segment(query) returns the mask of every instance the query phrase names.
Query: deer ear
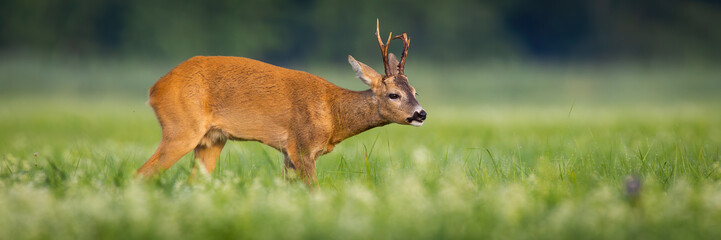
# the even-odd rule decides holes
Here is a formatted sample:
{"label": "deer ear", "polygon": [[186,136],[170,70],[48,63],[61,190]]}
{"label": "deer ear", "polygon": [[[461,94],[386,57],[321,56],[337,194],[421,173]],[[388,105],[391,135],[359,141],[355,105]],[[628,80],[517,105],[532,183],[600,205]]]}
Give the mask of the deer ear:
{"label": "deer ear", "polygon": [[351,56],[349,54],[348,59],[350,64],[355,72],[357,77],[364,82],[364,83],[372,88],[377,85],[377,84],[383,77],[370,67],[363,63],[356,60]]}
{"label": "deer ear", "polygon": [[391,72],[394,76],[398,74],[399,73],[399,69],[398,68],[399,62],[395,55],[393,53],[389,53],[388,55],[389,63],[389,67],[391,68]]}

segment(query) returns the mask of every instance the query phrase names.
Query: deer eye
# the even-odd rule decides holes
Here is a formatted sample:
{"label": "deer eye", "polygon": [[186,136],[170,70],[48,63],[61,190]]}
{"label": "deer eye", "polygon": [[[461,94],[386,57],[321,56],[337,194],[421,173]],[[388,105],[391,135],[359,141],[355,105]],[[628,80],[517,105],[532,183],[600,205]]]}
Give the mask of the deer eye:
{"label": "deer eye", "polygon": [[387,96],[391,99],[397,99],[401,97],[397,94],[390,94]]}

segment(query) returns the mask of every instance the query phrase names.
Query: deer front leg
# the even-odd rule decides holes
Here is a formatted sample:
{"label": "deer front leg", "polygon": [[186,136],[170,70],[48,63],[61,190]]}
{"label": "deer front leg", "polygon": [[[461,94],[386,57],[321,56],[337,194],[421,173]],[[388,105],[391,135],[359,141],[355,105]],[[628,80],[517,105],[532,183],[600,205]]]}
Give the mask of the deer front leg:
{"label": "deer front leg", "polygon": [[282,152],[284,156],[284,164],[283,173],[285,180],[289,181],[293,179],[293,172],[294,174],[296,169],[288,153],[285,150]]}
{"label": "deer front leg", "polygon": [[311,154],[301,151],[296,148],[289,148],[284,152],[285,158],[285,174],[288,179],[288,171],[295,171],[305,183],[309,186],[317,185],[317,181],[315,167],[315,161],[317,156],[313,156],[316,154]]}

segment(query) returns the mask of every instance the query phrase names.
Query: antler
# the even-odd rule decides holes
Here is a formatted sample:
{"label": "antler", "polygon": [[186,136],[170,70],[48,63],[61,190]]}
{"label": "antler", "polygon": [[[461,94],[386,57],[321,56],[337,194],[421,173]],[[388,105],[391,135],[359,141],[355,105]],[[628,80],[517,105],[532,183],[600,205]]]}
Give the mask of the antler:
{"label": "antler", "polygon": [[[388,46],[391,40],[392,32],[390,33],[386,42],[386,44],[383,44],[381,37],[379,33],[379,20],[377,19],[376,33],[375,34],[377,37],[378,42],[380,47],[385,69],[385,77],[388,77],[392,75],[391,69],[389,65],[388,58]],[[403,56],[402,60],[404,63],[405,59]],[[405,55],[405,51],[403,55],[404,57]]]}
{"label": "antler", "polygon": [[401,39],[404,43],[403,51],[401,57],[401,59],[398,65],[398,68],[399,74],[404,75],[404,68],[407,56],[408,50],[410,43],[410,39],[405,32],[403,34],[393,37],[393,39],[397,39],[397,38]]}

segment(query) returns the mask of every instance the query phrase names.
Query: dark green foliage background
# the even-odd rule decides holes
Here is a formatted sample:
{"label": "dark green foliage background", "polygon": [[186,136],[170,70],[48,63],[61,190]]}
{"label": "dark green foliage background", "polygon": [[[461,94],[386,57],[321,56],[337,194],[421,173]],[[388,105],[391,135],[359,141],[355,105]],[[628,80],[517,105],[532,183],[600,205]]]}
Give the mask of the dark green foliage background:
{"label": "dark green foliage background", "polygon": [[560,0],[538,1],[467,1],[461,0],[439,1],[394,1],[266,0],[237,1],[225,0],[208,1],[166,0],[150,1],[130,0],[126,1],[114,0],[103,1],[71,0],[62,1],[40,0],[35,1],[5,0],[0,3],[0,52],[31,52],[40,54],[125,56],[158,58],[179,61],[194,55],[225,55],[246,56],[281,63],[294,64],[311,60],[337,62],[350,53],[362,58],[377,57],[377,48],[373,40],[374,20],[380,17],[382,33],[407,31],[412,38],[414,61],[420,57],[453,62],[483,59],[510,59],[529,58],[563,60],[613,60],[617,59],[676,60],[718,59],[721,54],[721,30],[721,4],[714,1],[668,1]]}

